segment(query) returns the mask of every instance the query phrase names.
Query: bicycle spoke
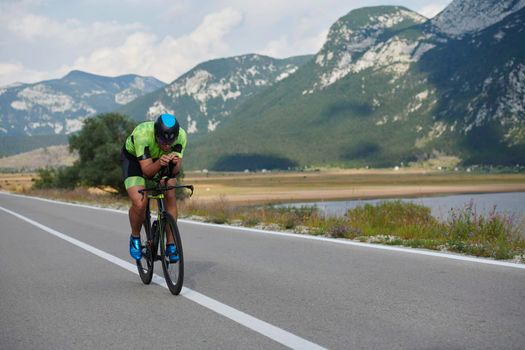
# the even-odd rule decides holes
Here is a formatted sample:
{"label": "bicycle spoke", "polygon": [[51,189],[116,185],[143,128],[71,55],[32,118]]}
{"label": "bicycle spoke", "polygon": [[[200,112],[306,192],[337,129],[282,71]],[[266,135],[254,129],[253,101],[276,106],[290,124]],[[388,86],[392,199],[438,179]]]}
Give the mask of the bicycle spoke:
{"label": "bicycle spoke", "polygon": [[[179,294],[182,287],[184,270],[182,245],[176,222],[167,214],[166,219],[163,223],[163,237],[161,241],[162,255],[162,262],[163,270],[167,285],[171,292],[176,295]],[[166,252],[167,242],[167,235],[172,235],[178,257],[178,261],[170,261],[170,258]]]}
{"label": "bicycle spoke", "polygon": [[144,284],[148,284],[151,282],[153,274],[153,263],[151,247],[151,241],[149,241],[145,230],[145,224],[140,233],[142,258],[136,262],[137,268],[142,281]]}

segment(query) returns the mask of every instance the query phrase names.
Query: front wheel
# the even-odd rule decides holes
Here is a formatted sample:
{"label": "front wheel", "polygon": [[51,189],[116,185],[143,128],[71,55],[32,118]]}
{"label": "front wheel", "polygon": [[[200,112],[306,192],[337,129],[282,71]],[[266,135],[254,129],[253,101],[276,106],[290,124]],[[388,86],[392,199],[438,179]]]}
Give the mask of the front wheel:
{"label": "front wheel", "polygon": [[154,228],[149,228],[147,227],[149,220],[146,221],[141,229],[140,236],[142,254],[142,258],[136,261],[137,268],[141,279],[144,284],[150,284],[153,275],[154,263],[154,259],[152,245],[152,231]]}
{"label": "front wheel", "polygon": [[[170,214],[166,213],[165,220],[162,220],[161,228],[161,258],[163,270],[166,282],[169,289],[172,294],[177,295],[179,294],[182,288],[184,275],[184,265],[182,244],[177,224]],[[166,254],[167,235],[172,235],[179,258],[177,262],[170,262],[169,258]]]}

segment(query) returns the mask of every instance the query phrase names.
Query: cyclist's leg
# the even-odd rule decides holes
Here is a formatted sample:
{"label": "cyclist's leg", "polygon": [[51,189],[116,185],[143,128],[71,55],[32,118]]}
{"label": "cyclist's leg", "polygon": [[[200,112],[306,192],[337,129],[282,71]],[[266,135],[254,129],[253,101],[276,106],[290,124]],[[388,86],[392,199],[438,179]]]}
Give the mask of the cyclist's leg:
{"label": "cyclist's leg", "polygon": [[[168,191],[165,196],[166,202],[166,208],[168,212],[176,222],[178,217],[175,189],[172,190]],[[171,232],[167,235],[167,244],[172,244],[174,241]],[[176,179],[171,177],[168,181],[168,185],[172,186],[176,185]]]}
{"label": "cyclist's leg", "polygon": [[145,198],[137,191],[145,187],[145,183],[140,166],[137,159],[130,154],[124,149],[121,150],[121,165],[123,173],[124,183],[126,190],[131,201],[131,205],[129,211],[129,218],[131,229],[131,234],[129,242],[129,248],[130,254],[135,260],[139,260],[142,258],[140,238],[140,231],[145,218],[145,212],[147,204],[147,198]]}
{"label": "cyclist's leg", "polygon": [[139,237],[141,228],[145,218],[145,212],[147,204],[147,198],[138,192],[138,190],[143,189],[145,185],[145,180],[138,160],[124,149],[122,149],[120,159],[121,157],[121,165],[123,173],[124,184],[131,202],[131,206],[129,210],[129,219],[131,228],[132,236]]}
{"label": "cyclist's leg", "polygon": [[128,212],[131,229],[131,234],[129,242],[129,250],[131,257],[138,261],[142,258],[141,243],[140,234],[141,228],[145,220],[145,214],[147,203],[147,197],[142,195],[137,191],[144,188],[144,186],[138,185],[127,187],[128,195],[131,201],[131,205]]}
{"label": "cyclist's leg", "polygon": [[142,195],[138,191],[145,188],[143,185],[130,186],[132,187],[127,188],[128,195],[130,199],[131,203],[128,214],[131,228],[131,232],[132,236],[138,237],[140,235],[140,231],[145,219],[145,214],[147,203],[147,197]]}

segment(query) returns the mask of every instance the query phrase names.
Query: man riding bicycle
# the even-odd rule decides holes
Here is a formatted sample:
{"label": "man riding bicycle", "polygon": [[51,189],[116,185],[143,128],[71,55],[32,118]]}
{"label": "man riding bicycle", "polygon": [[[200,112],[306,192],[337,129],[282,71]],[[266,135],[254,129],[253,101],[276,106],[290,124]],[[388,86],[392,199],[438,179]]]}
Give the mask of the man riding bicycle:
{"label": "man riding bicycle", "polygon": [[[180,126],[176,118],[171,114],[162,114],[155,121],[147,121],[139,124],[127,138],[121,153],[121,162],[125,187],[132,204],[129,210],[129,217],[131,232],[129,247],[130,254],[134,260],[140,260],[142,256],[140,238],[140,231],[145,219],[145,212],[148,199],[137,191],[145,188],[145,178],[152,178],[171,163],[173,172],[169,176],[176,176],[180,169],[184,151],[186,147],[186,133]],[[177,211],[175,190],[169,190],[165,197],[168,211],[176,221]],[[171,262],[177,262],[179,258],[171,235],[167,235],[166,254]],[[169,178],[167,185],[176,185],[176,178]]]}

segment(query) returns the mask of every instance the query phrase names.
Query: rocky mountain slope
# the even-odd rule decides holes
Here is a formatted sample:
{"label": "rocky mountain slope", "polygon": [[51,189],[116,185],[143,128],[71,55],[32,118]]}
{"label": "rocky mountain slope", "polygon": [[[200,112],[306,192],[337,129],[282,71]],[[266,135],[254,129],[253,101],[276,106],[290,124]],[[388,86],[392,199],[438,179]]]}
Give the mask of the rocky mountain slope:
{"label": "rocky mountain slope", "polygon": [[230,118],[229,123],[195,145],[186,165],[197,168],[229,169],[287,167],[313,165],[389,166],[444,155],[458,156],[465,163],[511,164],[525,162],[525,45],[525,12],[522,1],[484,1],[456,0],[432,21],[404,8],[387,6],[358,9],[339,19],[330,29],[327,40],[318,54],[288,78],[242,104]]}
{"label": "rocky mountain slope", "polygon": [[214,131],[220,123],[225,122],[235,109],[250,97],[293,74],[302,65],[312,56],[302,56],[285,59],[276,59],[261,55],[251,54],[208,61],[198,65],[162,89],[140,98],[123,107],[120,112],[131,116],[137,120],[152,119],[164,112],[173,113],[179,117],[181,124],[193,137],[207,134]]}
{"label": "rocky mountain slope", "polygon": [[[170,84],[159,89],[130,77],[125,85],[99,78],[86,89],[76,89],[91,75],[75,71],[54,85],[48,82],[0,89],[1,132],[8,136],[0,139],[0,147],[5,150],[16,142],[4,141],[16,133],[31,135],[31,140],[43,146],[46,140],[39,139],[50,133],[57,139],[78,129],[81,120],[104,106],[127,114],[139,121],[167,112],[174,112],[190,135],[185,164],[188,169],[203,168],[223,170],[263,169],[327,165],[344,166],[390,166],[448,156],[459,159],[465,164],[525,164],[525,21],[525,0],[455,0],[443,11],[431,20],[403,7],[381,6],[353,10],[332,25],[322,49],[314,55],[279,60],[259,55],[246,55],[203,62]],[[78,98],[68,98],[75,90]],[[68,93],[59,89],[66,84]],[[141,92],[150,92],[134,99]],[[113,92],[107,96],[101,90]]]}
{"label": "rocky mountain slope", "polygon": [[466,34],[471,34],[476,33],[502,20],[506,17],[522,9],[525,5],[525,0],[455,0],[443,11],[431,21],[432,25],[440,32],[452,37],[460,37]]}
{"label": "rocky mountain slope", "polygon": [[41,168],[45,168],[51,166],[55,167],[70,166],[78,159],[78,154],[69,152],[69,145],[55,145],[36,149],[11,156],[5,157],[0,161],[0,170],[32,171]]}
{"label": "rocky mountain slope", "polygon": [[155,78],[132,75],[126,75],[113,78],[99,76],[79,71],[73,71],[60,79],[44,81],[34,84],[18,84],[0,88],[0,135],[24,135],[69,134],[80,129],[85,118],[99,113],[111,111],[123,105],[140,96],[166,85]]}

